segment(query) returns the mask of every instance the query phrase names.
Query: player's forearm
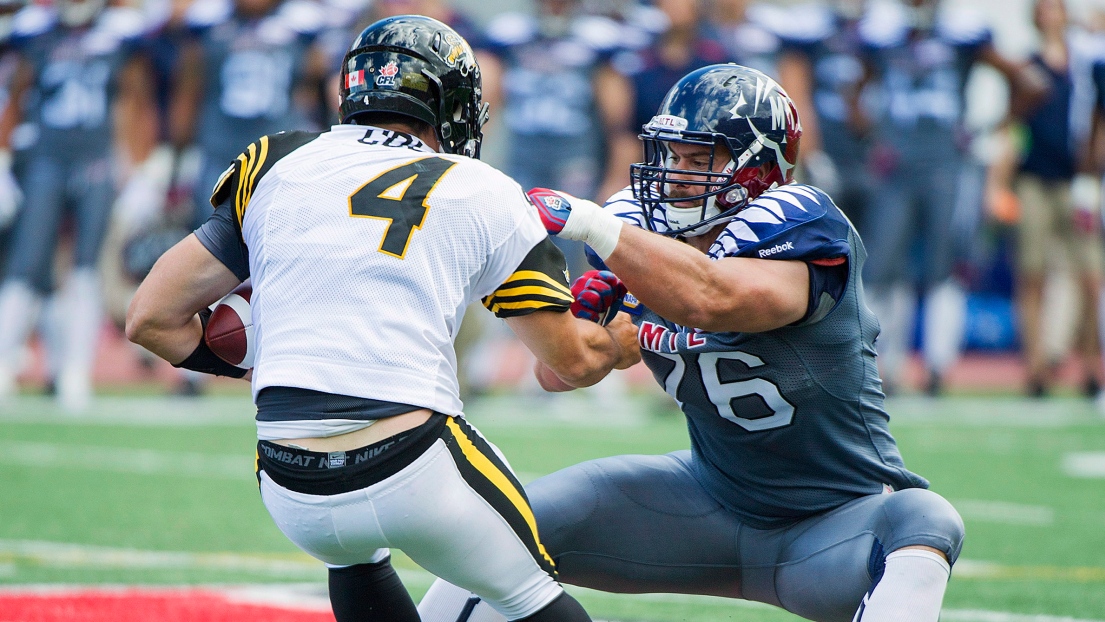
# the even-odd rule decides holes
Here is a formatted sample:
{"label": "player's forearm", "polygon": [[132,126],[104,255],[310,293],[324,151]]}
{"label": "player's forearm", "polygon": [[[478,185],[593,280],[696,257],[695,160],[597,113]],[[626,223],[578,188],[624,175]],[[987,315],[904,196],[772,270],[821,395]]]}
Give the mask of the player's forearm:
{"label": "player's forearm", "polygon": [[607,376],[618,364],[624,354],[623,349],[613,334],[606,328],[593,323],[580,320],[574,320],[578,333],[577,346],[571,350],[565,351],[555,360],[546,362],[550,369],[564,383],[576,388],[581,388],[594,385]]}
{"label": "player's forearm", "polygon": [[127,318],[126,333],[129,340],[139,345],[172,364],[178,364],[186,359],[196,348],[202,338],[202,327],[198,316],[192,316],[191,320],[182,325],[172,322],[166,322],[164,318],[137,309],[132,305]]}

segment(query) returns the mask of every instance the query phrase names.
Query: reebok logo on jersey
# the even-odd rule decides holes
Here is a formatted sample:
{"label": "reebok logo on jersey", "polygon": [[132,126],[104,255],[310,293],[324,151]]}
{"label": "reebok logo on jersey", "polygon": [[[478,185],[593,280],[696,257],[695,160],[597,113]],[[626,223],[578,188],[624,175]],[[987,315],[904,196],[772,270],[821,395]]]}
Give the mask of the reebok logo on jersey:
{"label": "reebok logo on jersey", "polygon": [[764,258],[773,255],[790,250],[794,250],[794,246],[793,242],[787,242],[782,244],[776,245],[770,248],[760,250],[758,254],[760,258]]}

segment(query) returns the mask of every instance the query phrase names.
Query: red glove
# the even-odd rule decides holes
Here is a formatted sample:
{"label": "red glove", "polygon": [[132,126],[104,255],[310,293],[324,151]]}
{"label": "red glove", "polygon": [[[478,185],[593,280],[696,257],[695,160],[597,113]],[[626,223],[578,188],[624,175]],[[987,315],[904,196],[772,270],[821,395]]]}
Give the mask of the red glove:
{"label": "red glove", "polygon": [[574,281],[571,288],[574,299],[570,309],[575,317],[605,325],[611,321],[620,309],[627,290],[619,278],[609,271],[589,270]]}

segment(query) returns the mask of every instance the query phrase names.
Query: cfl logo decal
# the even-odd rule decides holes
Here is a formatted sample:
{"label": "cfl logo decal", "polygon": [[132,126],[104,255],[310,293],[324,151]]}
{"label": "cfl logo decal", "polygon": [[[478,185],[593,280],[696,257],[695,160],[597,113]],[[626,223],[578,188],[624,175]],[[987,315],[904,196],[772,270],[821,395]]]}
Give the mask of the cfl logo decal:
{"label": "cfl logo decal", "polygon": [[395,85],[395,78],[399,72],[399,71],[396,61],[391,61],[381,68],[378,76],[375,81],[377,86],[386,86],[390,87]]}
{"label": "cfl logo decal", "polygon": [[677,351],[679,334],[684,334],[686,337],[685,341],[687,349],[693,349],[706,345],[707,341],[697,329],[687,333],[681,333],[671,330],[666,327],[650,322],[642,322],[638,331],[638,342],[640,347],[645,350],[658,353]]}

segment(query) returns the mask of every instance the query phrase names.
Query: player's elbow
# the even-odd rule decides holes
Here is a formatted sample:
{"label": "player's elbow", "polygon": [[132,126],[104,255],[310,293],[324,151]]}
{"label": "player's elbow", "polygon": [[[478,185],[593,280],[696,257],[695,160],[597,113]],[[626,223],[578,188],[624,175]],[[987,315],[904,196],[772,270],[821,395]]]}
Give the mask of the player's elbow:
{"label": "player's elbow", "polygon": [[125,324],[125,333],[129,341],[142,346],[147,346],[153,342],[165,323],[164,318],[155,305],[150,304],[141,297],[136,295],[128,308]]}

